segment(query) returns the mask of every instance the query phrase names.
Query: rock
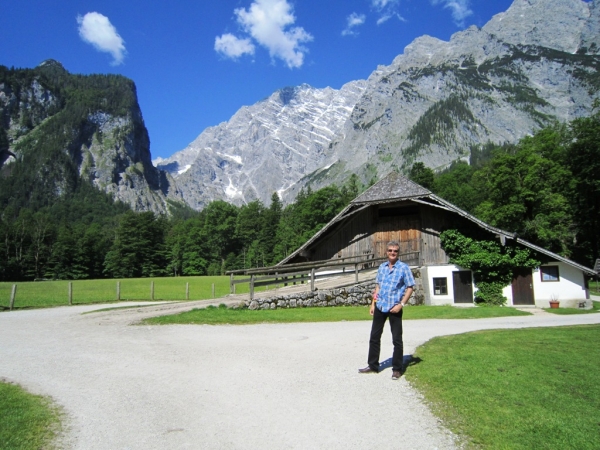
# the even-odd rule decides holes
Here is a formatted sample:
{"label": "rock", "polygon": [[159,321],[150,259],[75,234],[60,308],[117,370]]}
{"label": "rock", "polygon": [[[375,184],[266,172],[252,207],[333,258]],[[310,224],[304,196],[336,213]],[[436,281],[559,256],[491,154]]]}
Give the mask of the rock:
{"label": "rock", "polygon": [[167,171],[175,178],[187,203],[195,209],[201,209],[212,200],[221,199],[240,205],[258,199],[267,205],[273,192],[287,190],[290,199],[294,200],[296,194],[294,184],[302,177],[322,167],[326,162],[326,149],[331,139],[341,129],[364,88],[366,81],[360,80],[347,83],[339,91],[331,88],[317,89],[307,85],[279,90],[266,99],[251,106],[242,107],[229,121],[206,129],[185,149],[164,160],[157,162],[158,167]]}

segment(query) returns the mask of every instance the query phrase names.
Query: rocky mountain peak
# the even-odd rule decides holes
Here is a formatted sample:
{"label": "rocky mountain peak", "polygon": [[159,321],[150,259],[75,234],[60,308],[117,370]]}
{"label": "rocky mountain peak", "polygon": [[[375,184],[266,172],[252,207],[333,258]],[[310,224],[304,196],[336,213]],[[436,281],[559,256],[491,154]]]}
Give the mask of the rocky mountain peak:
{"label": "rocky mountain peak", "polygon": [[239,203],[259,199],[268,204],[272,192],[278,191],[284,200],[292,200],[300,188],[307,185],[317,188],[336,182],[341,184],[352,174],[358,174],[365,183],[394,169],[405,171],[416,161],[436,169],[443,169],[456,160],[469,160],[471,149],[489,143],[513,142],[555,121],[566,121],[588,114],[599,86],[600,14],[596,1],[570,0],[516,0],[507,11],[496,15],[482,28],[472,26],[454,34],[448,42],[429,36],[418,37],[388,66],[379,66],[366,81],[351,82],[339,89],[316,89],[306,85],[284,88],[257,104],[241,108],[229,121],[207,129],[191,145],[157,165],[174,175],[187,203],[198,210],[215,198]]}
{"label": "rocky mountain peak", "polygon": [[44,67],[49,68],[56,68],[61,69],[66,72],[66,70],[62,64],[58,61],[53,59],[48,59],[43,61],[36,67],[40,68]]}
{"label": "rocky mountain peak", "polygon": [[338,90],[330,88],[317,89],[307,84],[280,89],[264,100],[250,106],[243,107],[227,122],[206,129],[185,149],[166,159],[154,161],[157,167],[173,175],[187,203],[199,210],[211,200],[221,199],[240,204],[259,199],[267,205],[274,191],[285,198],[298,179],[320,168],[327,159],[327,147],[332,138],[340,131],[365,87],[366,81],[360,80],[348,83]]}
{"label": "rocky mountain peak", "polygon": [[495,15],[482,29],[487,33],[499,36],[507,43],[518,45],[537,45],[571,53],[575,53],[580,47],[586,25],[591,15],[591,10],[596,6],[592,3],[587,3],[581,0],[515,0],[506,12]]}

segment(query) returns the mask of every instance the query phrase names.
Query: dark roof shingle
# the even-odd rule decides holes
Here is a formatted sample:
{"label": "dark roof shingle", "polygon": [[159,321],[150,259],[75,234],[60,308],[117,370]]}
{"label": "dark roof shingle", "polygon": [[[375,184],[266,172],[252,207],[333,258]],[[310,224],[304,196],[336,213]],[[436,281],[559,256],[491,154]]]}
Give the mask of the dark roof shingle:
{"label": "dark roof shingle", "polygon": [[351,202],[352,204],[373,203],[383,202],[391,200],[398,200],[431,195],[430,191],[395,172],[392,172],[375,184]]}

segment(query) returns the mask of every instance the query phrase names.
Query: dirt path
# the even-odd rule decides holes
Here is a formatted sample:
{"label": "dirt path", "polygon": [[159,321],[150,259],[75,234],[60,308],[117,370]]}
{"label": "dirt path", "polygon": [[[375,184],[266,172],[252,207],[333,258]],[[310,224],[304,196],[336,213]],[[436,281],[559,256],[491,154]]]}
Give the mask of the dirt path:
{"label": "dirt path", "polygon": [[[450,449],[456,447],[451,434],[442,428],[423,403],[420,396],[404,379],[394,382],[389,368],[378,375],[358,375],[357,369],[365,365],[370,321],[357,322],[232,326],[159,326],[129,325],[141,318],[192,306],[171,304],[85,314],[81,313],[102,309],[103,305],[67,307],[0,313],[0,376],[21,384],[32,392],[51,396],[66,411],[68,428],[62,448],[91,450],[96,449],[345,449],[366,448],[389,449]],[[561,316],[541,313],[534,316],[478,320],[439,320],[405,321],[405,354],[411,354],[416,347],[434,336],[460,333],[480,329],[600,323],[600,314]],[[383,341],[382,360],[392,354],[387,330]]]}

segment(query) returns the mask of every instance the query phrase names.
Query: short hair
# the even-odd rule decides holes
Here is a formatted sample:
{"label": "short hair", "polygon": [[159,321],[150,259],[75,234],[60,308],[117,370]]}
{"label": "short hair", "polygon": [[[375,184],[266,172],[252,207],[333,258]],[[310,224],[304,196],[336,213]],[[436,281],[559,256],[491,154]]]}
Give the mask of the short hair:
{"label": "short hair", "polygon": [[391,247],[398,247],[396,248],[400,249],[400,245],[398,241],[394,240],[387,242],[387,247],[385,248],[389,249]]}

